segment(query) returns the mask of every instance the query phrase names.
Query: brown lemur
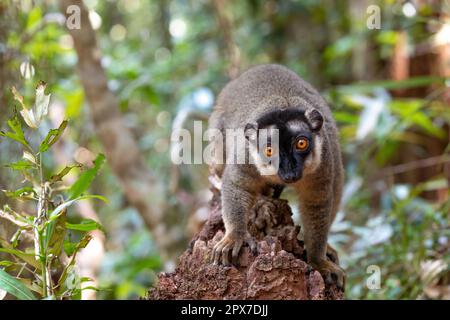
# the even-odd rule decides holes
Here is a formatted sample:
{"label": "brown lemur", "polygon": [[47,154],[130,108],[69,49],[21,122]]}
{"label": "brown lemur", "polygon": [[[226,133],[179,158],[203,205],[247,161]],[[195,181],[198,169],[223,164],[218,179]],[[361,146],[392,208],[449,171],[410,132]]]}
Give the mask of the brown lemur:
{"label": "brown lemur", "polygon": [[[279,196],[284,186],[292,186],[298,195],[308,263],[321,273],[327,284],[335,283],[339,287],[344,287],[345,273],[339,266],[326,258],[328,233],[339,207],[342,193],[344,174],[336,125],[329,107],[325,101],[313,87],[287,68],[277,65],[260,65],[250,69],[226,85],[218,97],[212,114],[209,121],[209,128],[219,130],[222,134],[221,141],[216,141],[217,146],[222,147],[226,160],[229,145],[224,141],[227,129],[242,130],[249,142],[245,144],[246,152],[254,159],[253,163],[235,164],[227,164],[219,160],[213,165],[213,169],[222,180],[222,215],[226,231],[224,236],[213,248],[212,261],[217,264],[221,262],[225,265],[230,265],[230,254],[233,264],[237,264],[240,250],[243,245],[248,244],[255,251],[255,243],[247,230],[247,216],[258,194],[264,194],[273,187],[275,197]],[[261,149],[255,139],[255,131],[278,129],[279,145],[272,145],[270,141]],[[277,170],[271,174],[261,174],[270,164],[260,161],[263,157],[270,157],[277,150],[280,161]]]}

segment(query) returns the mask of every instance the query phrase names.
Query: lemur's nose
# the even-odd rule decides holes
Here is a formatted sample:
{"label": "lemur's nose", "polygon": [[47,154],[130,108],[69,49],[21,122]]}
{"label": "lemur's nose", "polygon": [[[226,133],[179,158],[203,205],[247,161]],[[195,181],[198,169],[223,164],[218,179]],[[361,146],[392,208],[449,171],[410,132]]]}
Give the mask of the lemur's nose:
{"label": "lemur's nose", "polygon": [[285,182],[287,183],[291,183],[295,182],[301,178],[301,173],[297,173],[293,171],[289,171],[291,172],[287,172],[280,174],[281,179]]}

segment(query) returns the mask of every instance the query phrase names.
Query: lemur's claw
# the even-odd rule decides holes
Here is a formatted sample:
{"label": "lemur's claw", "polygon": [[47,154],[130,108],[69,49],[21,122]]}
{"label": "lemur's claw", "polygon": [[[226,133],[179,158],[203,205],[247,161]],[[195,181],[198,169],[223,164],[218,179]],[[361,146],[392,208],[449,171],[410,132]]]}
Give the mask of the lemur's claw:
{"label": "lemur's claw", "polygon": [[[225,266],[231,266],[231,264],[238,266],[239,264],[239,254],[241,249],[244,244],[248,244],[253,254],[256,254],[256,244],[252,237],[248,233],[243,239],[237,236],[232,234],[226,234],[214,247],[212,251],[211,257],[211,261],[216,265],[221,264]],[[230,252],[231,254],[231,263],[230,260]]]}
{"label": "lemur's claw", "polygon": [[251,237],[247,240],[247,244],[248,244],[253,255],[256,256],[257,254],[257,246],[256,241],[252,238]]}
{"label": "lemur's claw", "polygon": [[345,290],[345,282],[346,276],[344,270],[334,263],[330,261],[326,260],[322,260],[317,263],[310,263],[313,267],[315,269],[320,272],[324,280],[327,285],[331,285],[335,284],[339,290],[340,289]]}

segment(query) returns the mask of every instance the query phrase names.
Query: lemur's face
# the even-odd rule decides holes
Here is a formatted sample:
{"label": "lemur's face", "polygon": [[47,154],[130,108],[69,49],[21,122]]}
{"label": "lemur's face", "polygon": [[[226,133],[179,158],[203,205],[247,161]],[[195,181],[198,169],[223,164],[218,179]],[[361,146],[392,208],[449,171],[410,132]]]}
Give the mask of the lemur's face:
{"label": "lemur's face", "polygon": [[[257,133],[257,139],[250,139],[250,149],[253,149],[252,155],[256,165],[260,172],[267,170],[267,166],[270,166],[282,182],[287,184],[299,181],[305,173],[312,172],[317,167],[320,162],[320,155],[321,143],[320,138],[317,134],[321,127],[323,122],[322,116],[317,110],[313,109],[306,112],[295,109],[288,109],[286,110],[279,110],[269,113],[257,120],[256,127],[260,133],[262,129],[267,129],[268,133],[266,138]],[[270,139],[276,131],[279,139]],[[246,133],[250,127],[255,128],[255,124],[246,126]],[[272,161],[277,157],[277,161]]]}

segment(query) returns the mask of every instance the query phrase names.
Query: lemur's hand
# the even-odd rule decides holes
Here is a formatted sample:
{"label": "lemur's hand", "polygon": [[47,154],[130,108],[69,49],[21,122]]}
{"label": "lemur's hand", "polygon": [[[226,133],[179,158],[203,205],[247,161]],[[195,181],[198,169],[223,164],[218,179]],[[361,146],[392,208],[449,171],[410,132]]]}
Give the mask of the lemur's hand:
{"label": "lemur's hand", "polygon": [[324,259],[317,262],[309,262],[310,265],[315,269],[320,272],[324,280],[327,285],[331,285],[335,284],[340,289],[345,289],[345,280],[346,276],[344,270],[334,263],[328,260]]}
{"label": "lemur's hand", "polygon": [[211,257],[211,261],[215,264],[220,264],[221,261],[224,266],[230,266],[230,252],[231,250],[232,264],[237,266],[239,261],[239,253],[241,248],[244,244],[248,244],[253,254],[256,254],[256,244],[254,240],[248,232],[243,236],[232,232],[230,233],[226,233],[224,237],[215,245],[212,251]]}

